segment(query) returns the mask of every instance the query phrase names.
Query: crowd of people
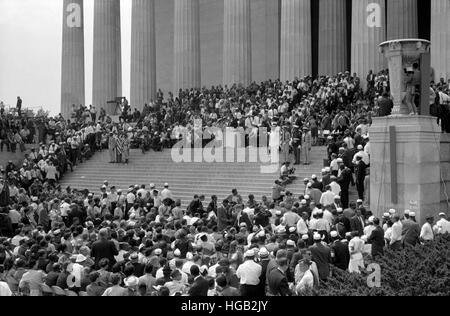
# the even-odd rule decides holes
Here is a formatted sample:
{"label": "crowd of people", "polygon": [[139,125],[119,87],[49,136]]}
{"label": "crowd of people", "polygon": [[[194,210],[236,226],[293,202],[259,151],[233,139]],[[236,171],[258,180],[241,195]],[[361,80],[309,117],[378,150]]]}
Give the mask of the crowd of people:
{"label": "crowd of people", "polygon": [[[238,85],[180,91],[176,98],[170,92],[166,99],[160,90],[156,99],[130,115],[126,99],[118,123],[101,108],[98,116],[95,107],[74,106],[72,118],[26,118],[2,113],[0,131],[20,131],[28,127],[29,134],[24,139],[40,146],[25,156],[22,166],[11,163],[0,171],[0,295],[44,295],[52,287],[88,296],[158,296],[179,295],[202,296],[273,296],[300,295],[327,282],[333,267],[360,274],[368,255],[375,261],[387,247],[395,250],[433,240],[435,235],[450,233],[449,222],[443,212],[437,221],[430,216],[421,228],[416,222],[414,212],[391,210],[378,219],[367,208],[370,159],[369,127],[373,116],[389,114],[389,105],[383,99],[390,90],[386,71],[367,76],[368,90],[362,91],[359,78],[347,72],[329,77],[295,79],[291,82],[269,81],[244,87]],[[128,148],[162,150],[183,137],[194,137],[194,122],[201,118],[204,127],[241,127],[249,135],[261,128],[282,127],[280,151],[284,154],[282,173],[288,172],[289,164],[310,164],[309,153],[313,145],[326,145],[329,163],[320,176],[315,175],[304,181],[306,191],[294,195],[278,179],[274,184],[271,197],[261,197],[260,202],[252,195],[245,200],[235,189],[221,202],[214,195],[206,206],[205,196],[196,196],[185,209],[167,184],[160,191],[153,185],[133,185],[123,191],[105,181],[98,193],[59,187],[58,181],[64,173],[99,150],[109,149],[111,163],[128,162]],[[356,184],[358,201],[350,201],[349,190]],[[440,84],[438,89],[449,89]]]}

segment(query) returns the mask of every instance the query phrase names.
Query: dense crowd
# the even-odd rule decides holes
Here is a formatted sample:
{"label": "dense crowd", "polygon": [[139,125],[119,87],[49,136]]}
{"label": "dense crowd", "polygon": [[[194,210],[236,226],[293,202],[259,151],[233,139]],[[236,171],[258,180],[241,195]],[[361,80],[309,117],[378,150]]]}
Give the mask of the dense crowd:
{"label": "dense crowd", "polygon": [[[157,99],[144,107],[142,113],[136,110],[130,114],[127,101],[123,100],[119,122],[115,122],[101,109],[98,117],[95,107],[74,107],[73,115],[68,121],[61,117],[29,119],[3,113],[1,124],[9,131],[18,131],[22,139],[39,145],[18,167],[12,162],[1,171],[0,190],[0,295],[20,294],[43,295],[51,286],[89,296],[166,295],[212,296],[258,296],[299,295],[310,289],[322,286],[330,276],[330,266],[360,274],[367,256],[376,260],[387,247],[395,250],[432,240],[435,235],[450,232],[445,213],[436,221],[430,216],[421,228],[413,212],[390,210],[381,218],[375,218],[367,208],[370,158],[369,128],[373,115],[389,115],[393,104],[386,96],[389,91],[387,72],[367,76],[368,90],[363,92],[358,77],[343,73],[330,77],[296,79],[292,82],[268,81],[246,87],[238,86],[182,91],[175,98],[170,92],[166,99],[160,90]],[[214,195],[206,205],[204,196],[196,195],[186,209],[171,191],[168,183],[160,190],[153,185],[133,185],[123,191],[105,181],[98,194],[83,190],[62,189],[57,182],[68,169],[88,158],[97,150],[109,148],[112,162],[126,161],[127,156],[114,150],[114,139],[128,142],[130,147],[159,150],[184,137],[193,136],[193,119],[202,119],[204,127],[241,127],[249,134],[262,127],[280,126],[283,130],[280,148],[287,162],[308,164],[311,146],[326,144],[329,164],[320,174],[304,180],[305,191],[292,193],[278,179],[272,187],[272,196],[258,199],[251,195],[245,201],[235,189],[221,202]],[[357,185],[358,201],[350,201],[349,193],[351,185]],[[24,139],[19,131],[28,127],[29,133]],[[287,172],[288,163],[284,163],[280,173]],[[449,89],[439,84],[438,91]]]}

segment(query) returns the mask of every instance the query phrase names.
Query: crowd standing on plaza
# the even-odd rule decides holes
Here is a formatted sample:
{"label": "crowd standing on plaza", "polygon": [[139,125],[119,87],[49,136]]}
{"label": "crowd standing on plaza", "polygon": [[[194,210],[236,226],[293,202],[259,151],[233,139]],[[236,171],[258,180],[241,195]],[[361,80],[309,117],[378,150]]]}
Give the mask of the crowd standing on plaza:
{"label": "crowd standing on plaza", "polygon": [[[387,72],[367,76],[368,90],[362,91],[358,77],[345,73],[330,77],[296,79],[292,82],[268,81],[246,87],[238,86],[182,91],[175,98],[171,93],[166,100],[162,92],[140,112],[129,113],[129,107],[125,99],[118,124],[101,109],[99,115],[94,107],[75,107],[71,118],[24,118],[18,105],[18,116],[2,113],[0,130],[19,134],[21,141],[38,144],[19,166],[11,162],[0,172],[0,295],[24,294],[36,296],[60,290],[90,296],[245,296],[249,297],[298,295],[327,283],[333,267],[360,274],[368,257],[376,261],[387,248],[397,250],[432,241],[436,235],[450,233],[450,223],[442,212],[437,219],[430,216],[422,227],[416,222],[415,212],[389,209],[382,218],[377,218],[367,209],[370,160],[370,137],[368,130],[373,116],[390,114],[392,103],[388,97]],[[201,119],[206,127],[241,127],[249,134],[262,127],[282,127],[280,150],[292,164],[310,164],[308,153],[313,145],[327,145],[329,166],[320,174],[304,180],[305,192],[291,192],[277,179],[270,197],[241,196],[234,188],[226,199],[219,201],[215,195],[206,204],[204,196],[196,195],[187,208],[183,207],[168,183],[162,188],[138,183],[123,190],[105,181],[98,193],[59,187],[58,181],[67,171],[102,149],[109,149],[111,163],[127,162],[129,148],[161,150],[193,132],[193,119]],[[431,88],[438,91],[434,104],[441,108],[450,87],[441,82]],[[350,201],[349,191],[353,184],[358,190],[358,201]],[[439,110],[438,117],[444,128],[445,115]]]}

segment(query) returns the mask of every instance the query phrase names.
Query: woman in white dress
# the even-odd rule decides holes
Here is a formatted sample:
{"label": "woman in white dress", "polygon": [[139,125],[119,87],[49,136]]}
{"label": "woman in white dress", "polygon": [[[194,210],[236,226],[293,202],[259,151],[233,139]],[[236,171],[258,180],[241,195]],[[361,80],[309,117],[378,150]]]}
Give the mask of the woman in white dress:
{"label": "woman in white dress", "polygon": [[295,290],[298,295],[299,295],[303,292],[314,288],[314,276],[311,270],[310,271],[310,266],[311,262],[309,262],[306,260],[301,260],[298,264],[295,269]]}

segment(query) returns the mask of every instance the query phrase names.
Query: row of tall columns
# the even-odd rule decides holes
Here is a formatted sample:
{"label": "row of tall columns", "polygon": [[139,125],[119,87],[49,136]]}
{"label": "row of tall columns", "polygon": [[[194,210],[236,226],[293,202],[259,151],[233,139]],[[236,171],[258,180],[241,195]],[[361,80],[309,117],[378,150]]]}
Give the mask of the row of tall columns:
{"label": "row of tall columns", "polygon": [[94,0],[94,43],[93,48],[94,52],[93,63],[93,104],[99,108],[103,107],[108,115],[116,115],[116,105],[106,102],[114,101],[116,97],[121,97],[122,92],[121,47],[120,0]]}
{"label": "row of tall columns", "polygon": [[252,65],[251,42],[251,5],[250,0],[226,0],[224,3],[224,32],[223,55],[223,85],[241,84],[246,85],[251,83]]}
{"label": "row of tall columns", "polygon": [[[386,64],[378,49],[379,44],[386,40],[401,38],[416,38],[418,34],[418,23],[417,0],[353,0],[352,17],[351,71],[361,77],[361,84],[365,87],[365,77],[370,69],[376,72],[384,68]],[[94,4],[94,35],[93,104],[99,108],[103,106],[108,114],[114,114],[116,105],[106,103],[121,95],[121,45],[120,22],[120,0],[96,0]],[[131,93],[130,100],[132,105],[140,108],[156,96],[156,80],[155,0],[133,0],[132,23]],[[281,0],[280,77],[283,81],[312,74],[311,23],[311,0]],[[73,105],[85,104],[84,34],[83,11],[83,0],[64,0],[62,56],[61,112],[65,118],[69,116]],[[252,65],[251,42],[251,11],[250,0],[225,0],[224,5],[223,84],[241,83],[245,85],[251,83]],[[200,33],[199,0],[175,0],[174,19],[174,90],[201,87]],[[346,0],[319,0],[319,75],[330,75],[347,70],[347,49]],[[450,77],[450,60],[447,53],[450,49],[450,2],[446,0],[432,0],[431,17],[432,64],[436,73],[436,79]]]}
{"label": "row of tall columns", "polygon": [[386,63],[385,59],[379,51],[379,44],[385,41],[386,37],[386,13],[385,15],[386,4],[386,0],[353,0],[352,7],[352,30],[351,34],[352,38],[351,51],[351,72],[359,75],[361,80],[361,86],[365,89],[367,85],[366,76],[371,69],[375,73],[385,68]]}
{"label": "row of tall columns", "polygon": [[194,88],[200,88],[201,82],[200,49],[200,21],[199,0],[175,0],[174,19],[174,92],[177,93],[179,89]]}
{"label": "row of tall columns", "polygon": [[155,99],[157,90],[156,73],[156,45],[155,22],[155,0],[133,0],[132,7],[131,59],[131,73],[130,80],[131,84],[130,91],[130,104],[139,109],[143,109],[144,105]]}
{"label": "row of tall columns", "polygon": [[63,7],[63,22],[62,55],[61,82],[61,114],[68,119],[72,110],[72,105],[79,105],[85,103],[85,98],[84,45],[84,30],[83,7],[83,0],[64,0]]}
{"label": "row of tall columns", "polygon": [[347,30],[346,7],[346,0],[320,0],[319,5],[319,48],[318,71],[319,75],[327,75],[336,74],[347,70]]}
{"label": "row of tall columns", "polygon": [[[417,0],[387,0],[387,40],[401,39],[408,38],[418,38],[418,11]],[[434,0],[430,1],[433,2]]]}
{"label": "row of tall columns", "polygon": [[431,60],[435,75],[435,80],[438,81],[442,78],[450,79],[450,0],[432,0],[431,3]]}
{"label": "row of tall columns", "polygon": [[312,74],[312,43],[311,39],[312,35],[311,14],[311,0],[281,0],[281,38],[280,61],[280,79],[283,81],[293,80],[296,76],[300,78]]}

